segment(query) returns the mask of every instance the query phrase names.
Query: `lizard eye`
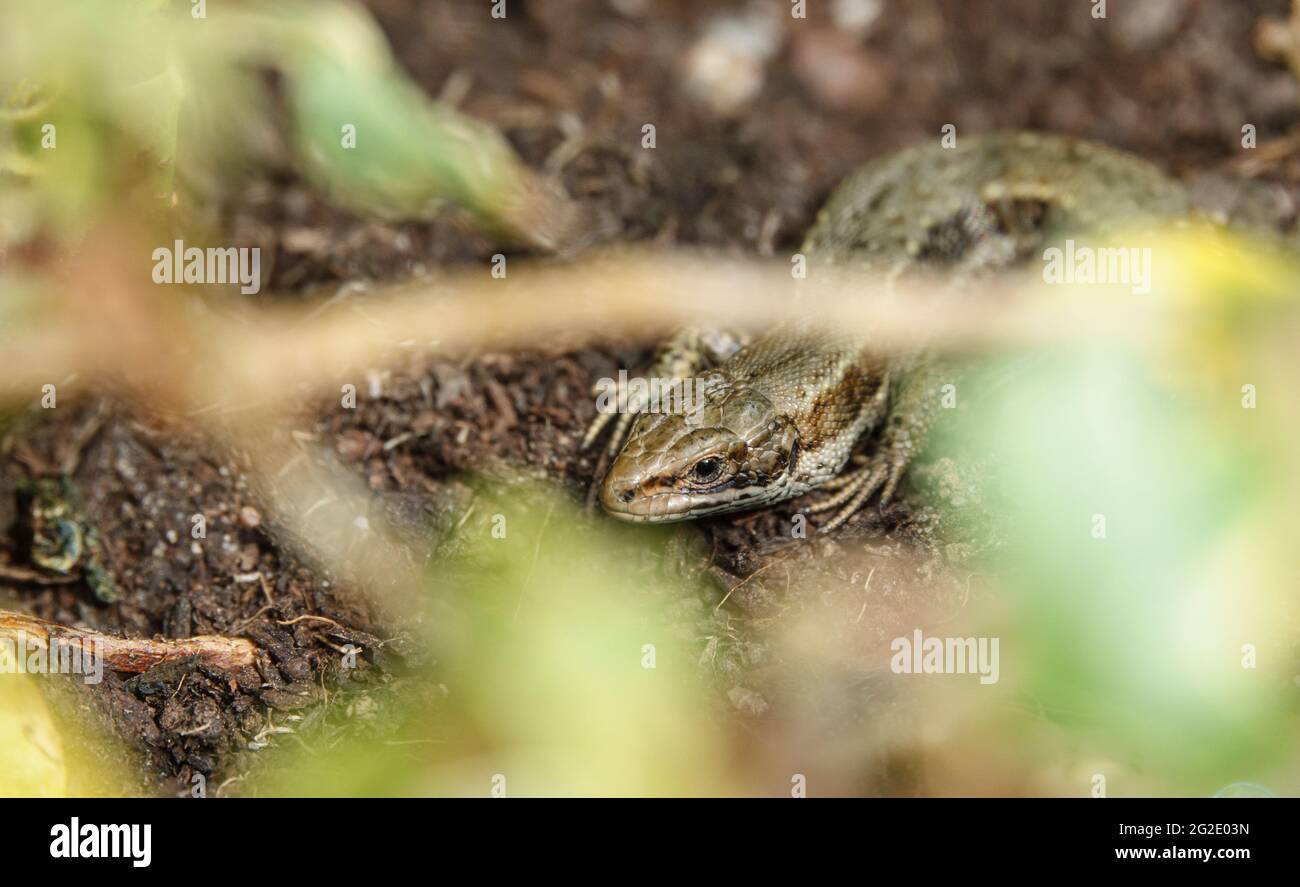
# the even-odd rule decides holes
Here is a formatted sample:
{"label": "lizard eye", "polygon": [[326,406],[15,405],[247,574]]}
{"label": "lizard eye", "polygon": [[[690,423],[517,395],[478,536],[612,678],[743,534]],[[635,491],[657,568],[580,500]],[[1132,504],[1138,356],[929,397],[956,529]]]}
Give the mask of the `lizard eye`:
{"label": "lizard eye", "polygon": [[722,471],[723,465],[722,459],[718,457],[707,457],[695,463],[691,470],[691,479],[698,483],[709,483],[718,479]]}

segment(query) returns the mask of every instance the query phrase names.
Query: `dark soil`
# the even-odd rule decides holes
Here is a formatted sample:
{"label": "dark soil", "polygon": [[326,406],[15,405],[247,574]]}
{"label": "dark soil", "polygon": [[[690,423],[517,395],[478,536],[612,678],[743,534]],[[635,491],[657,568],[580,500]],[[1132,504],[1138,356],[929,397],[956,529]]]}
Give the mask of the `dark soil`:
{"label": "dark soil", "polygon": [[[1254,124],[1261,144],[1294,126],[1299,93],[1289,72],[1256,58],[1250,36],[1259,15],[1285,15],[1286,0],[1112,3],[1108,20],[1093,20],[1089,4],[1039,0],[894,0],[859,38],[834,25],[823,3],[809,3],[806,22],[777,16],[783,36],[755,98],[730,113],[718,113],[686,95],[684,58],[709,19],[743,3],[511,1],[508,20],[491,20],[485,3],[372,0],[369,4],[409,73],[424,89],[501,128],[530,165],[559,170],[564,186],[600,220],[601,240],[706,246],[743,255],[796,249],[816,210],[839,180],[864,160],[936,135],[949,122],[962,134],[1007,127],[1051,130],[1109,142],[1197,180],[1229,210],[1245,187],[1230,175],[1243,124]],[[358,676],[339,682],[337,648],[350,641],[372,652],[399,632],[364,603],[280,549],[235,459],[178,426],[116,408],[83,455],[76,476],[123,594],[116,605],[96,604],[81,584],[23,588],[7,601],[45,618],[131,636],[239,633],[263,648],[262,662],[234,680],[198,669],[131,680],[120,675],[78,695],[78,706],[102,714],[145,764],[139,791],[186,794],[198,772],[233,794],[271,724],[293,716],[296,730],[348,730],[348,706],[409,664],[399,655],[367,655]],[[650,343],[615,343],[574,353],[558,346],[455,362],[421,358],[398,368],[354,411],[321,410],[313,429],[398,509],[420,509],[463,471],[508,466],[554,481],[582,502],[591,483],[596,460],[576,447],[594,406],[588,392],[594,378],[643,367]],[[718,579],[717,618],[758,645],[772,625],[810,606],[789,576],[826,570],[843,591],[828,601],[861,649],[877,649],[908,613],[953,607],[965,591],[931,581],[932,600],[898,599],[909,580],[961,555],[938,518],[904,499],[883,513],[871,509],[835,538],[790,544],[790,506],[681,527],[683,558],[703,559]],[[355,280],[394,281],[448,266],[478,263],[504,248],[450,217],[427,223],[385,224],[333,210],[286,169],[231,194],[220,213],[232,239],[274,257],[266,291],[318,299]],[[741,719],[759,720],[802,692],[806,674],[774,671],[762,655],[737,654],[735,668],[720,669],[719,694]],[[1280,229],[1294,225],[1300,162],[1293,157],[1259,172],[1254,207]],[[10,441],[54,465],[88,407],[25,426]],[[0,464],[0,538],[12,540],[19,466],[8,454]],[[907,791],[906,763],[891,762],[876,787]],[[192,544],[191,515],[206,515],[207,542]],[[640,148],[645,123],[656,126],[657,148]],[[25,554],[9,544],[0,562],[21,563]],[[932,464],[920,475],[934,480],[946,467]],[[409,443],[383,446],[409,432]]]}

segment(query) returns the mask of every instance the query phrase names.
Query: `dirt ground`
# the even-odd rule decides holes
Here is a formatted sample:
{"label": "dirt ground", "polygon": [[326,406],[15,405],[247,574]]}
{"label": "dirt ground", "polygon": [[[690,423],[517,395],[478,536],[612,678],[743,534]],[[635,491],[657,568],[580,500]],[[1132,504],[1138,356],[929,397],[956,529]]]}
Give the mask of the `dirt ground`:
{"label": "dirt ground", "polygon": [[[599,221],[600,241],[698,245],[738,254],[778,254],[795,249],[819,206],[841,178],[865,160],[936,135],[949,122],[962,134],[1014,127],[1062,132],[1130,149],[1192,182],[1231,213],[1247,191],[1252,212],[1284,231],[1295,225],[1300,161],[1286,158],[1252,170],[1253,185],[1237,177],[1241,127],[1253,123],[1261,145],[1292,128],[1300,98],[1290,73],[1255,56],[1251,34],[1259,15],[1285,15],[1287,0],[1156,0],[1112,4],[1108,20],[1094,20],[1088,2],[929,0],[844,3],[865,16],[860,30],[832,19],[828,3],[810,2],[806,22],[776,15],[769,60],[708,86],[694,82],[688,60],[716,16],[741,15],[746,4],[635,0],[511,1],[506,21],[489,19],[485,3],[372,0],[370,6],[405,68],[420,87],[499,127],[531,166],[554,172]],[[377,613],[278,547],[233,456],[173,425],[115,408],[82,455],[75,477],[108,550],[122,599],[98,605],[79,583],[14,588],[5,603],[60,622],[134,636],[243,635],[266,651],[261,664],[233,682],[202,669],[132,680],[117,675],[76,696],[78,707],[107,719],[141,758],[139,792],[185,794],[196,772],[234,794],[273,723],[292,715],[299,732],[361,730],[346,714],[361,695],[380,694],[418,652],[367,658],[361,679],[339,680],[336,649],[351,641],[371,649],[394,632]],[[343,414],[323,409],[311,429],[398,509],[421,510],[423,498],[465,472],[509,464],[559,483],[577,502],[586,498],[596,465],[577,443],[595,408],[587,391],[596,378],[643,367],[651,342],[610,342],[607,347],[573,352],[560,345],[457,362],[431,358],[405,363],[384,380],[383,395]],[[791,546],[788,506],[681,527],[683,557],[701,560],[717,579],[718,599],[698,619],[719,620],[759,645],[772,624],[814,604],[790,589],[789,574],[829,562],[842,580],[845,631],[887,637],[902,611],[946,607],[960,590],[936,586],[934,600],[899,602],[891,591],[952,556],[952,535],[909,495],[882,513],[870,510],[834,537]],[[425,223],[385,224],[333,210],[287,169],[231,193],[220,214],[231,239],[273,258],[266,298],[326,298],[345,282],[401,280],[511,252],[451,218]],[[90,408],[85,406],[17,432],[0,467],[0,561],[21,564],[15,489],[24,474],[15,446],[54,464]],[[800,692],[799,672],[775,673],[761,655],[738,655],[731,667],[716,669],[718,693],[735,718],[761,720]],[[208,515],[208,544],[194,547],[182,529],[197,511]],[[758,78],[749,99],[726,95],[750,74]],[[946,466],[931,464],[919,477],[943,485]],[[640,148],[644,124],[657,128],[654,151]],[[384,445],[406,431],[416,436],[402,447]],[[904,765],[889,784],[907,790]],[[871,594],[861,582],[875,568]],[[336,624],[294,618],[321,615]]]}

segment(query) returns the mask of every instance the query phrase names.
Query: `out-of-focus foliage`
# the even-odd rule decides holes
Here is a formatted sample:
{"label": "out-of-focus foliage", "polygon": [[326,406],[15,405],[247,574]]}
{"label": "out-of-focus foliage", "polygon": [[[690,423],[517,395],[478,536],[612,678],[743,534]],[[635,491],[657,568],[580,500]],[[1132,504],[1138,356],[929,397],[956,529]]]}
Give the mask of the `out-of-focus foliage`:
{"label": "out-of-focus foliage", "polygon": [[963,388],[979,401],[952,432],[972,452],[993,452],[999,465],[990,503],[1006,543],[996,549],[987,566],[1007,596],[1011,619],[1004,630],[1003,652],[1013,660],[1033,705],[1108,756],[1158,775],[1162,791],[1205,793],[1240,778],[1260,781],[1289,765],[1288,788],[1295,791],[1295,676],[1300,670],[1300,603],[1295,596],[1296,554],[1292,532],[1300,506],[1300,410],[1293,389],[1300,367],[1293,344],[1300,327],[1294,290],[1295,262],[1253,250],[1233,239],[1203,232],[1155,240],[1157,290],[1148,296],[1179,307],[1168,316],[1192,321],[1131,342],[1087,343],[995,357]]}
{"label": "out-of-focus foliage", "polygon": [[454,559],[436,564],[427,582],[437,619],[417,631],[415,640],[436,652],[436,672],[423,680],[445,680],[452,689],[434,705],[386,715],[408,719],[403,737],[381,741],[354,739],[324,753],[318,750],[297,757],[257,790],[275,794],[446,794],[478,796],[556,794],[690,794],[728,791],[722,739],[700,684],[696,649],[702,638],[687,636],[665,614],[702,599],[699,587],[646,568],[648,549],[665,538],[592,527],[570,503],[551,495],[522,495],[512,486],[494,504],[482,503],[483,516],[463,533],[469,547]]}
{"label": "out-of-focus foliage", "polygon": [[380,32],[365,12],[347,2],[253,2],[206,5],[206,18],[193,18],[190,3],[72,0],[43,5],[9,0],[0,5],[0,167],[19,182],[0,188],[5,243],[19,242],[39,231],[64,243],[140,187],[161,204],[173,200],[173,178],[199,188],[267,156],[274,112],[262,71],[281,72],[291,118],[289,135],[303,168],[336,200],[365,211],[390,216],[429,215],[448,201],[474,211],[483,222],[533,245],[554,247],[574,221],[568,203],[535,179],[495,130],[428,99],[400,73]]}
{"label": "out-of-focus foliage", "polygon": [[0,641],[0,797],[122,796],[142,793],[142,774],[136,770],[138,761],[114,732],[84,701],[82,681],[87,679],[79,674],[49,674],[45,650],[32,646],[24,633],[5,632]]}
{"label": "out-of-focus foliage", "polygon": [[238,121],[261,112],[249,74],[202,43],[194,29],[207,23],[174,17],[154,4],[131,2],[116,4],[72,0],[51,6],[8,1],[0,9],[0,93],[14,111],[5,133],[6,167],[23,172],[0,191],[9,208],[10,241],[38,232],[62,244],[77,240],[84,229],[140,189],[142,179],[146,198],[168,201],[182,107],[188,120],[204,137],[191,146],[192,161],[199,175],[222,162],[223,157],[238,157],[235,127],[221,121]]}
{"label": "out-of-focus foliage", "polygon": [[[450,109],[431,102],[397,69],[371,20],[342,5],[320,15],[319,41],[294,50],[289,88],[298,117],[297,137],[302,155],[312,173],[336,200],[382,216],[426,214],[446,200],[478,210],[484,218],[499,225],[513,225],[530,240],[557,238],[563,220],[538,216],[546,201],[540,185],[519,164],[506,142],[490,129]],[[291,34],[300,27],[301,13],[277,7],[274,12],[282,28]],[[340,149],[346,126],[355,134],[355,147]],[[562,205],[551,204],[552,211],[564,212]]]}
{"label": "out-of-focus foliage", "polygon": [[0,689],[0,797],[58,797],[64,795],[67,777],[63,757],[63,743],[36,683],[42,677],[13,673],[17,669],[8,650],[0,648]]}

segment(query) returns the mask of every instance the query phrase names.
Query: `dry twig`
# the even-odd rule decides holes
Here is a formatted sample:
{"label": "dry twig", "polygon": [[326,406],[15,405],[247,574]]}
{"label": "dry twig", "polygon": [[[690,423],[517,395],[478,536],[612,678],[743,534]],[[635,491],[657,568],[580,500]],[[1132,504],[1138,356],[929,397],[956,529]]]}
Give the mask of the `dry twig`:
{"label": "dry twig", "polygon": [[80,630],[10,611],[0,610],[0,637],[16,641],[25,640],[46,649],[54,642],[77,648],[85,653],[101,656],[109,669],[122,672],[141,673],[164,663],[196,656],[200,664],[231,673],[255,662],[256,646],[246,639],[212,635],[198,636],[192,638],[159,640],[120,638],[91,631]]}

